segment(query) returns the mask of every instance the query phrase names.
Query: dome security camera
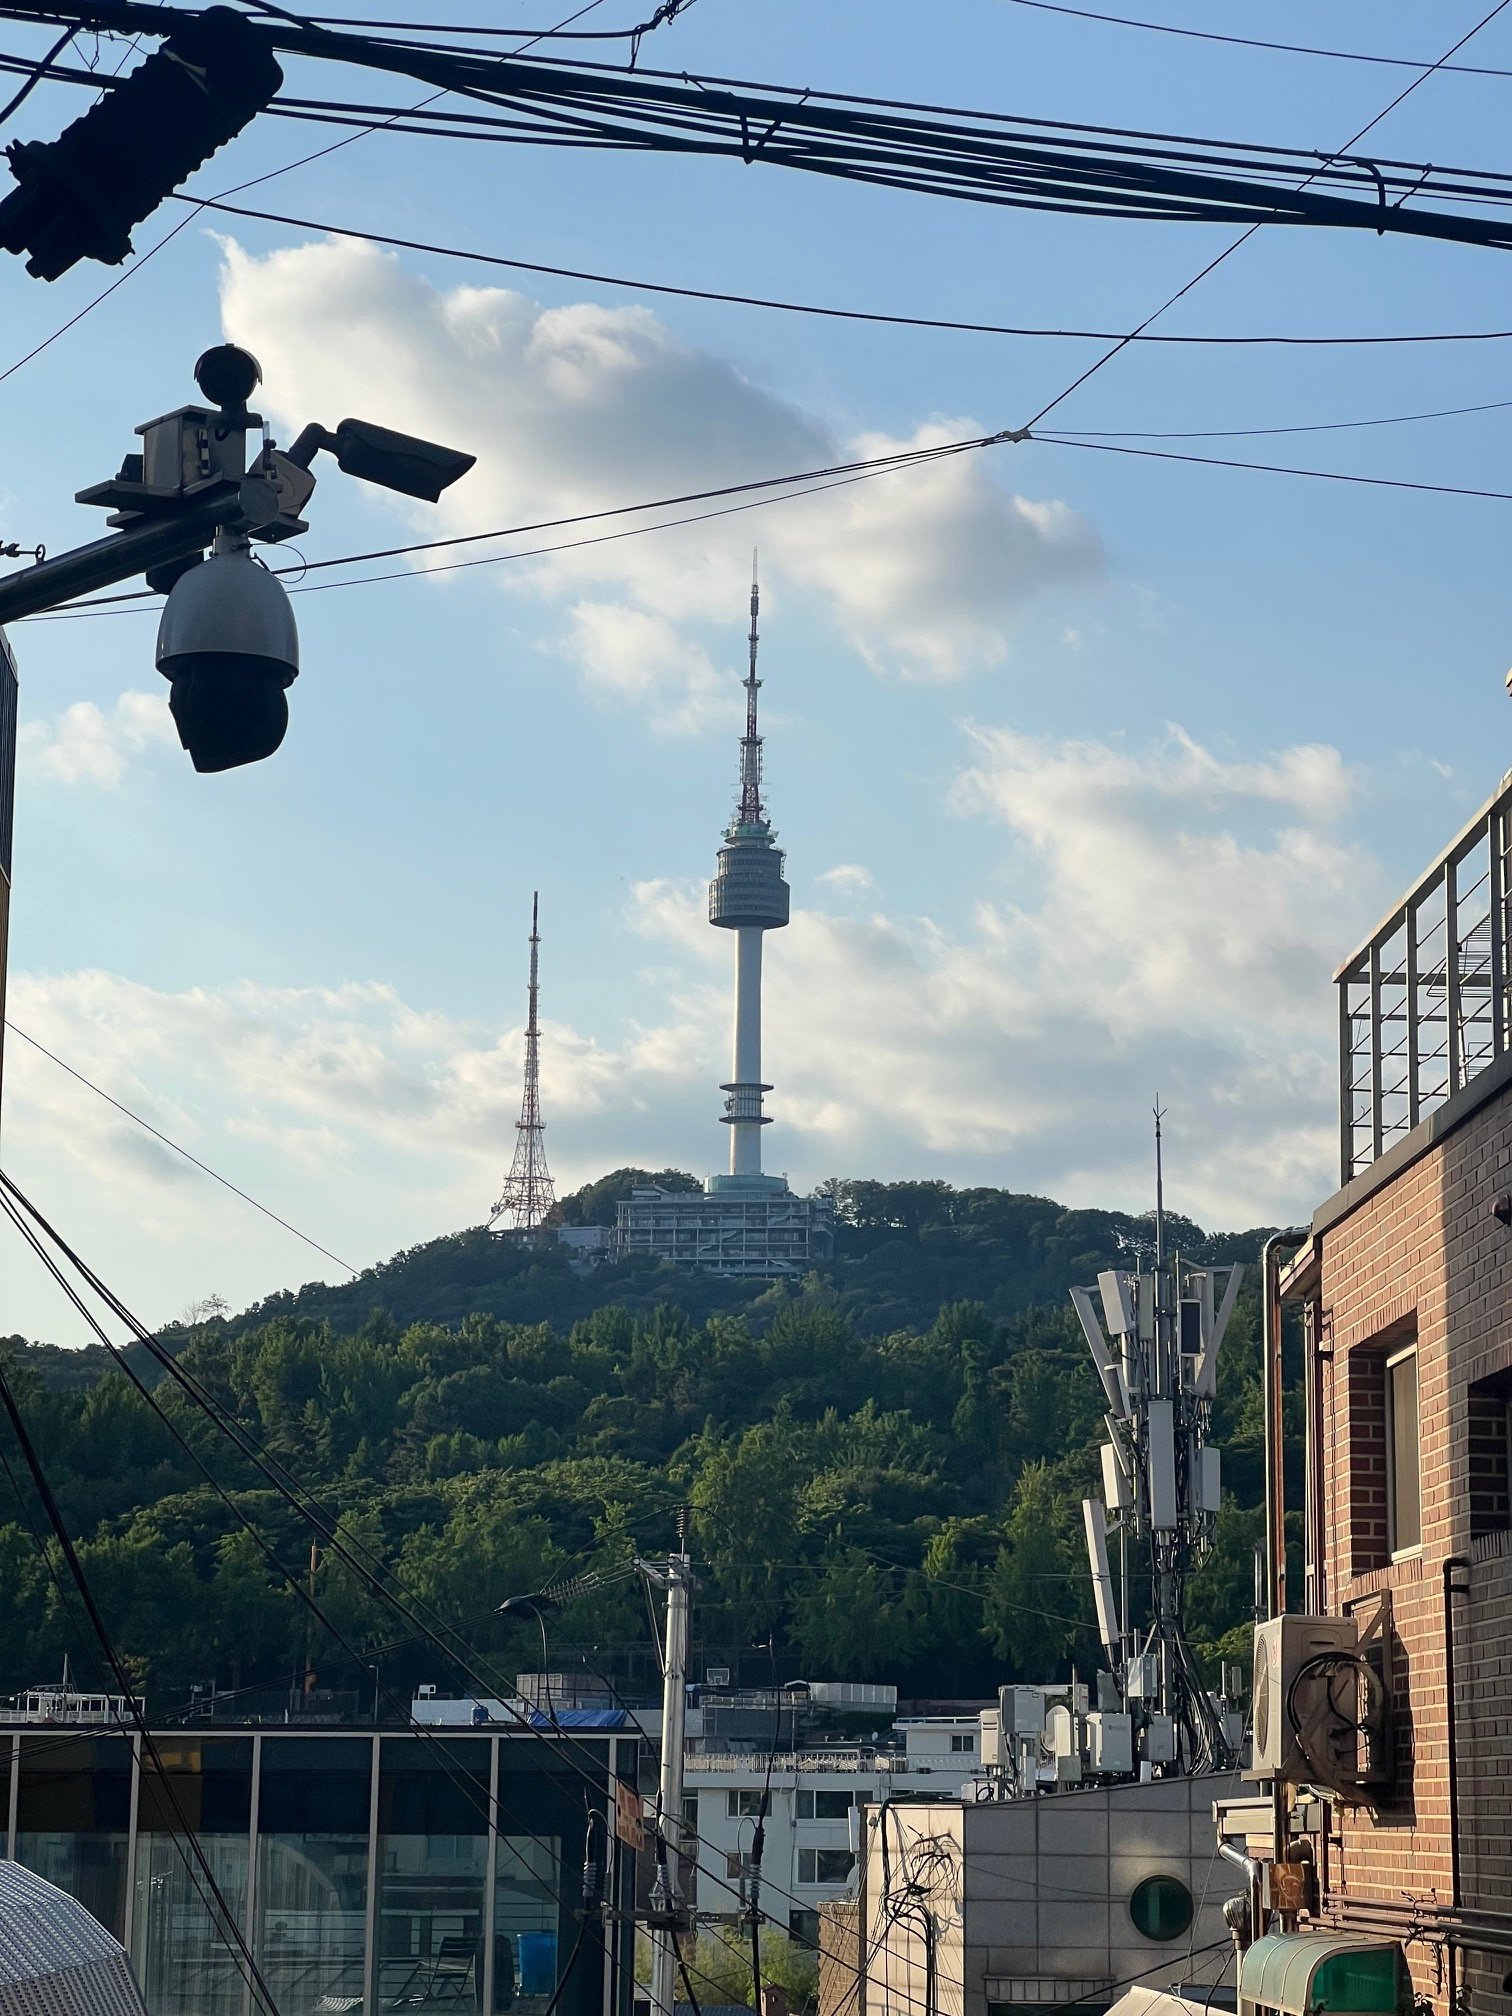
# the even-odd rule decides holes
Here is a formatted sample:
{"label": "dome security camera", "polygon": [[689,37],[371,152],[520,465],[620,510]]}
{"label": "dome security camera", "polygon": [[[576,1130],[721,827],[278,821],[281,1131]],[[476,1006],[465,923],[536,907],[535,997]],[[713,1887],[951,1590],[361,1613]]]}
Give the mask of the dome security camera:
{"label": "dome security camera", "polygon": [[299,671],[299,644],[293,612],[282,584],[252,557],[246,538],[221,532],[208,558],[185,573],[172,587],[162,613],[156,647],[156,667],[170,682],[170,706],[181,742],[199,773],[216,772],[262,760],[278,750],[288,725],[287,689]]}

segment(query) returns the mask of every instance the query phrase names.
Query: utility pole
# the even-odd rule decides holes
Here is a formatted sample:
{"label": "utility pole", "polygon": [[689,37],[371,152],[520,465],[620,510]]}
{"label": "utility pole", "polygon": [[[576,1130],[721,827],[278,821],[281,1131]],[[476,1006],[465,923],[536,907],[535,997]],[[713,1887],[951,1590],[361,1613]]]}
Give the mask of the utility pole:
{"label": "utility pole", "polygon": [[678,1937],[689,1917],[681,1891],[680,1860],[684,1837],[683,1818],[685,1717],[693,1579],[691,1560],[687,1552],[687,1512],[681,1507],[678,1517],[678,1550],[668,1555],[665,1568],[644,1562],[636,1563],[649,1585],[665,1591],[666,1608],[661,1660],[664,1681],[658,1814],[657,1870],[651,1897],[650,1932],[652,1963],[650,1999],[654,2016],[675,2016]]}

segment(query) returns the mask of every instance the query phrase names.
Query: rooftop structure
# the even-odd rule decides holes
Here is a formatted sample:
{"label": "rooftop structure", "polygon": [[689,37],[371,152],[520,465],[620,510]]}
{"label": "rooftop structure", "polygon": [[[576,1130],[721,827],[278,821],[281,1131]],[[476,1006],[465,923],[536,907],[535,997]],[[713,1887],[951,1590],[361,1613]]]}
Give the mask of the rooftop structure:
{"label": "rooftop structure", "polygon": [[784,874],[785,858],[769,820],[762,791],[762,740],[758,724],[759,583],[752,568],[745,732],[740,745],[739,793],[735,813],[724,832],[709,893],[709,923],[736,935],[732,1078],[720,1088],[726,1094],[722,1121],[729,1129],[728,1173],[708,1177],[704,1193],[670,1193],[645,1185],[617,1206],[616,1247],[620,1253],[644,1252],[676,1265],[726,1274],[774,1278],[799,1274],[833,1250],[833,1209],[827,1200],[795,1196],[784,1177],[762,1172],[761,1130],[770,1123],[763,1101],[773,1086],[762,1077],[762,970],[764,933],[789,924],[791,894]]}
{"label": "rooftop structure", "polygon": [[544,1153],[544,1125],[541,1118],[539,1091],[538,954],[539,956],[538,893],[533,895],[529,961],[528,1008],[522,1105],[517,1127],[517,1144],[510,1172],[489,1220],[491,1230],[502,1216],[510,1219],[503,1233],[532,1235],[547,1221],[555,1206],[554,1188]]}

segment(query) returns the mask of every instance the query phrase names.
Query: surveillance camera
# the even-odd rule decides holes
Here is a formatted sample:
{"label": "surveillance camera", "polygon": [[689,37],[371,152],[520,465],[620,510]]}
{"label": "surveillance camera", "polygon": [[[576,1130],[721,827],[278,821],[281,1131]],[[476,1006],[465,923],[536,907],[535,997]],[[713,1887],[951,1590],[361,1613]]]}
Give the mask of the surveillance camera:
{"label": "surveillance camera", "polygon": [[255,357],[249,352],[235,345],[223,344],[211,348],[201,355],[194,368],[195,381],[205,397],[218,407],[241,409],[261,381],[261,369]]}
{"label": "surveillance camera", "polygon": [[247,541],[221,532],[210,556],[175,582],[162,612],[156,648],[157,669],[171,682],[170,706],[181,741],[198,772],[216,772],[265,759],[279,748],[289,722],[286,692],[299,670],[298,637],[292,609],[282,584],[251,556]]}

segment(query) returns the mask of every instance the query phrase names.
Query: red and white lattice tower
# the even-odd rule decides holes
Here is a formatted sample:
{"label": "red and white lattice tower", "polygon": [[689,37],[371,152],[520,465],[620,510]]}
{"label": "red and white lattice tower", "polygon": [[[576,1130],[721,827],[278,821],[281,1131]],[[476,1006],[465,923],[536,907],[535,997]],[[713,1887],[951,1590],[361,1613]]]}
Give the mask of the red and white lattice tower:
{"label": "red and white lattice tower", "polygon": [[[500,1197],[489,1219],[490,1229],[529,1233],[541,1227],[555,1210],[554,1187],[545,1156],[539,1093],[538,954],[539,956],[538,893],[533,896],[523,1097],[514,1158]],[[510,1223],[499,1228],[498,1220],[507,1217]]]}

